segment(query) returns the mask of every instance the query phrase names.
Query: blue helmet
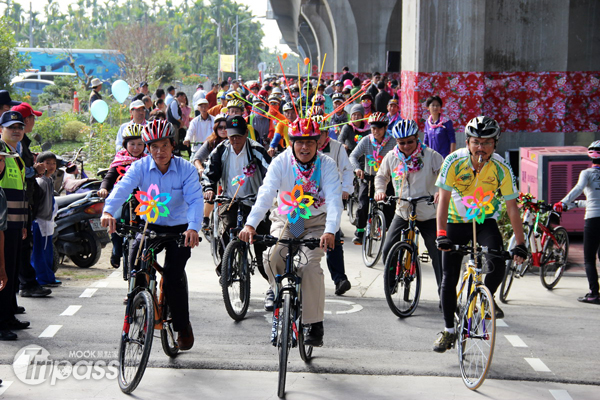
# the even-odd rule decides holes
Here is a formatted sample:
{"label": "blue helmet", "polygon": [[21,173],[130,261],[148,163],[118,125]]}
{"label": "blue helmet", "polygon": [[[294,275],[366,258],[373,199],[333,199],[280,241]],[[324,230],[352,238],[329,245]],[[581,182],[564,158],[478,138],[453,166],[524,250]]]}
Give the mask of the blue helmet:
{"label": "blue helmet", "polygon": [[412,120],[409,119],[405,120],[400,120],[393,128],[391,133],[392,137],[396,139],[400,139],[415,135],[417,135],[419,130],[417,123]]}

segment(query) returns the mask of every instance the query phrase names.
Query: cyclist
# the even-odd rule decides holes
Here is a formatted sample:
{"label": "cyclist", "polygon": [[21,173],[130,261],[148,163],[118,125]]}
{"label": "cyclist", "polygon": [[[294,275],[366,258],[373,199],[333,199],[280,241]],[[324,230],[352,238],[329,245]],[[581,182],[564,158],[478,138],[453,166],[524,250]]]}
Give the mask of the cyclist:
{"label": "cyclist", "polygon": [[[244,217],[248,215],[254,203],[255,196],[262,183],[271,159],[262,145],[254,140],[248,138],[248,131],[246,123],[242,116],[228,116],[226,122],[226,129],[229,140],[221,143],[210,154],[202,180],[204,196],[207,201],[212,201],[219,185],[222,186],[224,195],[233,200],[234,194],[242,203],[231,204],[223,204],[218,211],[221,222],[221,234],[223,246],[218,249],[221,255],[229,242],[229,230],[237,226],[237,220],[238,204],[240,204]],[[267,219],[257,226],[259,231],[264,234],[269,233],[269,224]],[[239,186],[232,184],[232,179],[243,174],[245,182]],[[260,245],[255,245],[256,254],[261,254],[266,248]],[[257,257],[258,267],[262,274],[264,270],[261,257]],[[216,269],[217,275],[221,275],[221,264]]]}
{"label": "cyclist", "polygon": [[[146,156],[144,152],[144,144],[142,140],[142,133],[144,126],[140,124],[130,124],[125,129],[123,133],[123,148],[117,152],[113,161],[110,165],[109,170],[105,176],[101,184],[101,188],[97,193],[101,198],[106,198],[115,185],[134,161]],[[122,255],[122,250],[123,238],[113,232],[111,239],[113,246],[110,263],[113,268],[119,268]],[[121,218],[121,209],[118,209],[114,215],[116,219]]]}
{"label": "cyclist", "polygon": [[[317,143],[320,136],[319,127],[313,120],[297,119],[291,126],[289,134],[292,144],[287,150],[274,159],[270,166],[264,182],[259,190],[257,200],[247,220],[246,225],[239,235],[240,240],[252,242],[257,226],[272,205],[278,191],[292,191],[294,186],[301,185],[305,195],[313,195],[314,203],[309,207],[311,214],[310,219],[302,219],[304,225],[298,237],[307,238],[320,238],[320,248],[312,250],[303,249],[308,261],[297,269],[302,279],[303,322],[310,326],[305,341],[306,345],[323,346],[323,327],[325,294],[324,277],[320,262],[325,250],[333,249],[335,244],[335,234],[339,229],[342,207],[342,191],[338,169],[333,159],[318,153]],[[269,266],[267,270],[271,287],[275,287],[275,275],[284,273],[285,265],[285,246],[277,245],[269,252],[265,252],[265,260]],[[286,224],[287,216],[272,213],[270,218],[272,222],[271,233],[280,238],[289,238],[292,230],[297,234],[295,230],[298,226],[294,224]]]}
{"label": "cyclist", "polygon": [[[188,161],[173,155],[175,132],[172,124],[166,121],[157,120],[148,124],[142,134],[142,138],[147,147],[151,157],[146,157],[134,163],[106,200],[103,214],[101,220],[102,226],[109,228],[109,233],[115,232],[116,222],[114,215],[135,188],[147,189],[153,184],[159,184],[160,193],[169,193],[171,197],[167,207],[172,211],[166,216],[161,216],[157,223],[148,224],[148,228],[159,233],[181,233],[185,236],[184,247],[179,247],[175,240],[165,245],[166,253],[163,276],[165,293],[173,319],[173,329],[178,332],[177,341],[181,350],[188,350],[193,346],[194,338],[189,318],[188,291],[182,278],[187,261],[190,257],[192,248],[197,246],[199,242],[198,232],[202,221],[203,199],[197,171]],[[131,254],[135,257],[142,236],[138,236],[136,243],[132,248]]]}
{"label": "cyclist", "polygon": [[[589,286],[589,293],[577,299],[581,302],[595,304],[600,304],[598,273],[596,267],[596,259],[600,245],[600,213],[600,139],[590,144],[588,148],[588,154],[592,161],[592,167],[581,172],[576,186],[559,202],[554,205],[554,210],[561,213],[566,204],[574,203],[578,206],[586,208],[584,230],[584,261],[586,274]],[[574,201],[582,192],[586,197],[586,201]]]}
{"label": "cyclist", "polygon": [[[353,168],[343,145],[335,140],[331,140],[328,129],[322,126],[318,143],[319,151],[333,159],[336,163],[342,180],[342,198],[344,201],[348,199],[350,194],[354,189],[353,181],[354,177]],[[335,284],[335,294],[340,296],[347,292],[352,286],[345,273],[345,268],[343,248],[342,244],[336,244],[333,250],[327,253],[326,257],[328,269]],[[323,117],[321,116],[311,118],[321,125]],[[336,232],[336,241],[341,241],[341,229]]]}
{"label": "cyclist", "polygon": [[291,102],[288,102],[283,105],[283,111],[285,118],[285,120],[278,121],[273,138],[267,151],[270,156],[272,157],[276,154],[278,147],[282,147],[284,149],[289,146],[289,138],[288,134],[289,124],[296,120],[297,117],[295,108]]}
{"label": "cyclist", "polygon": [[[385,155],[393,150],[395,146],[395,142],[387,131],[388,120],[385,114],[376,112],[369,117],[368,121],[372,133],[362,138],[350,155],[350,160],[355,169],[355,173],[358,179],[362,179],[359,189],[359,205],[357,211],[357,228],[352,242],[357,245],[362,244],[365,227],[367,222],[369,206],[369,193],[372,197],[375,193],[373,179],[377,172],[380,164]],[[387,226],[393,218],[394,210],[394,206],[386,205],[383,208]],[[386,192],[389,195],[394,195],[394,190],[393,185],[389,182]],[[360,166],[364,162],[364,171]]]}
{"label": "cyclist", "polygon": [[[506,203],[506,209],[516,237],[517,246],[512,250],[515,264],[521,264],[528,255],[524,242],[523,227],[516,200],[519,194],[515,184],[515,179],[509,164],[494,151],[501,134],[500,127],[494,119],[484,116],[472,118],[465,127],[466,147],[449,154],[444,161],[436,183],[439,188],[439,203],[437,209],[437,247],[444,252],[442,256],[443,276],[441,290],[442,309],[445,322],[445,329],[434,343],[433,350],[441,353],[452,347],[457,336],[454,326],[454,314],[457,303],[457,294],[456,289],[461,269],[462,255],[449,252],[453,244],[466,245],[472,238],[472,222],[466,218],[467,210],[462,201],[463,197],[476,195],[475,190],[480,187],[484,193],[500,191]],[[500,200],[496,196],[492,199],[493,213],[485,216],[484,223],[476,225],[477,244],[493,249],[503,249],[503,240],[496,222],[500,212]],[[485,276],[485,284],[493,295],[503,280],[505,270],[503,258],[493,257],[493,270]],[[496,305],[496,318],[504,318],[504,312]]]}
{"label": "cyclist", "polygon": [[[418,126],[414,120],[401,120],[393,128],[391,134],[396,141],[394,150],[385,155],[375,179],[375,201],[385,201],[387,184],[391,181],[394,186],[396,195],[404,198],[434,195],[436,200],[438,195],[435,183],[444,158],[435,151],[425,146],[418,137]],[[431,258],[439,294],[442,278],[442,272],[440,255],[435,243],[436,235],[436,209],[434,205],[420,203],[417,207],[417,219],[416,224],[420,231]],[[384,264],[388,254],[392,247],[400,238],[403,229],[407,228],[410,211],[408,202],[398,201],[394,217],[388,229],[383,249]]]}

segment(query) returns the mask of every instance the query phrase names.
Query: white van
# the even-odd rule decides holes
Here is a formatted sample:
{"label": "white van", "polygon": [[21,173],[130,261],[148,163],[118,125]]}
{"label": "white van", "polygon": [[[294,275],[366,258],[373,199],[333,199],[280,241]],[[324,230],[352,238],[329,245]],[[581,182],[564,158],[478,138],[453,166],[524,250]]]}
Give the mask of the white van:
{"label": "white van", "polygon": [[77,75],[74,73],[59,72],[45,71],[40,71],[37,69],[27,69],[26,71],[18,75],[12,79],[11,84],[12,85],[25,79],[30,80],[35,79],[40,80],[53,81],[58,76],[69,76],[74,77]]}

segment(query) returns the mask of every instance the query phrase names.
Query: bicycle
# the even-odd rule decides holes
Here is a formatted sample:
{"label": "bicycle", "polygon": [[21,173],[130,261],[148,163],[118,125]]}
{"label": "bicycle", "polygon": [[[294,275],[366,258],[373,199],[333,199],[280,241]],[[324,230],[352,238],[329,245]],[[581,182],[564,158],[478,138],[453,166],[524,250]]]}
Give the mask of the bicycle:
{"label": "bicycle", "polygon": [[345,204],[349,219],[350,223],[356,226],[357,222],[357,214],[356,214],[359,202],[358,198],[359,188],[359,180],[355,175],[353,182],[353,192],[349,196],[348,200],[346,200]]}
{"label": "bicycle", "polygon": [[[134,232],[142,234],[145,239],[138,269],[134,264],[129,275],[129,286],[125,316],[119,351],[119,371],[118,380],[120,388],[126,394],[133,392],[140,382],[146,369],[153,341],[153,334],[155,329],[161,330],[161,341],[163,350],[168,357],[173,358],[179,353],[179,347],[175,338],[170,311],[166,299],[166,295],[162,288],[163,280],[157,285],[157,272],[162,276],[163,269],[157,262],[157,255],[162,249],[165,243],[176,240],[181,247],[184,241],[183,234],[159,233],[148,230],[144,231],[143,227],[117,223],[117,231],[121,235],[130,235]],[[184,270],[183,279],[187,290],[187,278]]]}
{"label": "bicycle", "polygon": [[[225,250],[223,256],[222,270],[220,282],[226,310],[229,316],[236,321],[240,321],[245,317],[250,303],[251,283],[250,277],[254,272],[258,265],[257,258],[253,253],[250,245],[245,242],[238,239],[237,235],[243,228],[245,219],[241,207],[238,206],[237,216],[237,226],[230,231],[230,241]],[[242,199],[237,199],[238,205],[239,205]]]}
{"label": "bicycle", "polygon": [[421,274],[420,261],[426,262],[429,257],[419,254],[418,239],[420,233],[416,226],[417,215],[416,210],[417,202],[426,201],[430,205],[433,201],[433,196],[428,195],[414,198],[401,198],[394,196],[388,196],[386,203],[389,204],[398,200],[407,201],[410,205],[410,212],[407,229],[402,229],[401,240],[392,247],[387,257],[383,276],[384,282],[384,292],[389,307],[396,316],[403,318],[412,315],[418,306],[421,288]]}
{"label": "bicycle", "polygon": [[491,292],[483,283],[483,274],[491,271],[485,269],[487,265],[483,263],[483,256],[490,257],[501,257],[510,260],[510,254],[506,251],[490,249],[486,247],[476,247],[465,245],[453,245],[453,251],[469,256],[463,276],[461,285],[457,295],[457,307],[455,315],[459,345],[458,350],[458,356],[462,379],[465,385],[472,390],[479,388],[486,378],[490,368],[494,351],[496,332],[495,304]]}
{"label": "bicycle", "polygon": [[272,329],[271,334],[271,343],[278,348],[279,359],[278,380],[278,397],[283,398],[285,394],[287,367],[289,352],[292,347],[298,347],[302,361],[308,362],[312,359],[313,346],[304,344],[305,328],[302,323],[301,277],[298,276],[296,270],[299,263],[300,245],[312,250],[320,246],[320,238],[299,239],[293,238],[279,239],[270,235],[255,235],[253,243],[259,242],[271,247],[279,243],[286,245],[288,250],[285,260],[285,274],[274,277],[276,282]]}
{"label": "bicycle", "polygon": [[[367,221],[363,237],[362,250],[363,261],[367,267],[372,268],[379,260],[382,253],[383,244],[385,240],[387,228],[385,215],[384,214],[380,207],[379,202],[375,201],[371,192],[371,185],[369,185],[369,205]],[[368,182],[374,180],[374,176],[365,176],[364,182]]]}
{"label": "bicycle", "polygon": [[[543,286],[550,290],[554,288],[561,278],[566,268],[569,243],[569,239],[566,229],[553,223],[557,221],[560,222],[560,213],[555,212],[552,205],[547,204],[542,200],[536,200],[532,195],[521,193],[519,199],[525,211],[522,217],[525,236],[525,244],[530,254],[526,260],[520,265],[514,265],[512,261],[507,264],[505,276],[501,285],[499,298],[503,303],[507,303],[507,297],[514,280],[523,277],[531,265],[540,268],[540,279]],[[516,247],[516,240],[514,234],[509,241],[508,250]],[[540,219],[541,214],[549,214],[544,224]]]}

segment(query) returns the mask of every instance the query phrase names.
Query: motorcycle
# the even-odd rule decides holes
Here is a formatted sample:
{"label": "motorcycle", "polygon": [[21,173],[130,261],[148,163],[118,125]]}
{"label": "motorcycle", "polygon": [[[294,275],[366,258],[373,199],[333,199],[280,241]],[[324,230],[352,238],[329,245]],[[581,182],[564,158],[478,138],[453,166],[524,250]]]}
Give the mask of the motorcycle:
{"label": "motorcycle", "polygon": [[98,262],[102,250],[110,240],[107,230],[101,226],[100,219],[104,205],[104,199],[98,196],[94,190],[86,193],[78,193],[54,198],[58,209],[55,219],[55,229],[53,237],[54,247],[54,271],[67,255],[79,268],[89,268]]}
{"label": "motorcycle", "polygon": [[88,177],[84,169],[84,162],[81,153],[84,147],[81,147],[71,161],[66,161],[61,159],[59,163],[62,165],[58,168],[54,178],[54,185],[55,191],[59,194],[63,193],[63,191],[67,194],[82,193],[99,190],[103,176],[99,175],[100,179]]}

